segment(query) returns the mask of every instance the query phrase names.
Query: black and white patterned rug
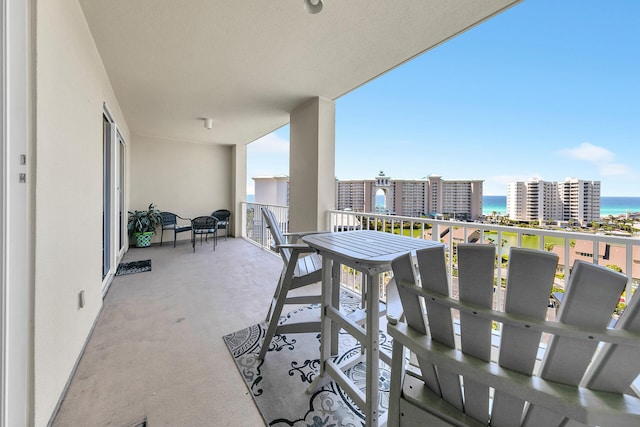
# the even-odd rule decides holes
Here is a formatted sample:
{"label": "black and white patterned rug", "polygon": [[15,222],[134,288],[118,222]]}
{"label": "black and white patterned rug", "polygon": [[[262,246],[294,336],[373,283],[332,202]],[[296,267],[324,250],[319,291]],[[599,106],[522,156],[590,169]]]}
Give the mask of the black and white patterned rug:
{"label": "black and white patterned rug", "polygon": [[119,264],[116,272],[116,276],[120,276],[125,275],[137,273],[151,271],[151,260],[134,261],[127,263],[123,263]]}
{"label": "black and white patterned rug", "polygon": [[[346,393],[332,381],[310,393],[305,392],[309,385],[319,373],[320,333],[306,333],[275,336],[264,361],[259,361],[257,357],[266,331],[267,323],[261,323],[222,337],[237,365],[238,369],[267,425],[272,426],[365,426],[364,415]],[[360,343],[342,330],[339,336],[339,352],[335,359],[338,364],[361,355]],[[380,391],[380,409],[383,413],[388,407],[389,367],[381,362],[378,384]],[[364,392],[366,380],[364,363],[359,363],[346,371],[346,375]],[[291,312],[281,318],[281,323],[300,321],[315,310],[317,315],[318,305],[311,305]],[[359,307],[360,298],[347,292],[341,292],[341,306],[344,311],[354,310]],[[391,338],[381,331],[380,335],[381,351],[391,354]]]}

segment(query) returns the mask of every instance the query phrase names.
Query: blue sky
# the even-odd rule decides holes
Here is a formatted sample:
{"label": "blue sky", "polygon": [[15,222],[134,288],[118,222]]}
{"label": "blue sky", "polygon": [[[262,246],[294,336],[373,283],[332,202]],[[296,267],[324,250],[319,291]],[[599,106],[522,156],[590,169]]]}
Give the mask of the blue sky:
{"label": "blue sky", "polygon": [[[507,182],[527,180],[535,177],[550,181],[561,181],[568,177],[601,181],[602,196],[640,196],[640,8],[640,0],[528,0],[336,100],[336,176],[340,179],[371,179],[382,169],[388,177],[400,179],[419,179],[433,174],[448,179],[484,179],[484,195],[505,195]],[[289,126],[285,126],[248,146],[248,193],[253,194],[253,176],[288,175]]]}

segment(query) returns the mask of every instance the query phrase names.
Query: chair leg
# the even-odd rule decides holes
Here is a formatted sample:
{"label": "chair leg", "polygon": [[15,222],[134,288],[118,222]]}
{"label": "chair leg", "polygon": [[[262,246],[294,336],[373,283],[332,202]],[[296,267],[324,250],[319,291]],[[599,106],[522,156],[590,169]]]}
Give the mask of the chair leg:
{"label": "chair leg", "polygon": [[260,351],[258,358],[260,360],[264,360],[265,355],[276,332],[281,313],[285,303],[286,295],[289,290],[287,286],[286,289],[282,289],[282,292],[276,300],[275,306],[272,314],[269,323]]}
{"label": "chair leg", "polygon": [[163,238],[163,232],[164,228],[161,227],[161,239],[160,246],[162,246]]}
{"label": "chair leg", "polygon": [[284,279],[286,272],[286,268],[283,268],[282,272],[277,285],[270,305],[266,316],[265,321],[269,322],[272,316],[274,310],[275,304],[281,291],[281,289],[283,285]]}
{"label": "chair leg", "polygon": [[258,358],[263,361],[277,328],[280,316],[282,312],[289,291],[289,287],[286,283],[286,277],[287,269],[283,268],[282,272],[275,291],[265,320],[269,322],[267,329]]}
{"label": "chair leg", "polygon": [[177,233],[174,229],[174,248],[176,247]]}
{"label": "chair leg", "polygon": [[[402,391],[402,383],[405,371],[404,348],[400,343],[394,341],[392,348],[392,360],[390,384],[389,401],[395,403],[400,402]],[[396,427],[400,425],[400,416],[399,405],[395,404],[390,404],[389,406],[387,423],[389,427]]]}

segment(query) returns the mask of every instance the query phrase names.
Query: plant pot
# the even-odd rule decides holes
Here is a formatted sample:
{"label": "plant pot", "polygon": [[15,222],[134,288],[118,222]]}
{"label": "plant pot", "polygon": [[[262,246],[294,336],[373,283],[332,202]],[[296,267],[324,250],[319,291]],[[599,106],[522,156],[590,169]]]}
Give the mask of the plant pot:
{"label": "plant pot", "polygon": [[136,247],[149,247],[151,244],[151,240],[154,233],[152,232],[144,232],[140,233],[134,233],[134,237],[136,242]]}

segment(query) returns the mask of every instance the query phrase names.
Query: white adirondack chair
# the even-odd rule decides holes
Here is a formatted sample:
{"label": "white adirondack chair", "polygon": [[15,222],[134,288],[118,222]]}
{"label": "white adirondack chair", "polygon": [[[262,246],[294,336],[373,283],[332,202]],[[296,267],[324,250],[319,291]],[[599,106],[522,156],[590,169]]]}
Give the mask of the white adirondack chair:
{"label": "white adirondack chair", "polygon": [[[545,320],[557,259],[553,253],[512,247],[510,252],[504,311],[493,310],[495,249],[492,245],[460,244],[457,248],[458,261],[459,299],[450,298],[443,248],[426,249],[417,254],[419,278],[408,255],[393,261],[393,269],[405,314],[406,323],[389,318],[388,332],[393,339],[392,368],[388,426],[412,426],[423,425],[560,426],[571,425],[640,426],[640,401],[630,386],[640,372],[640,298],[634,298],[612,330],[607,327],[611,322],[613,311],[628,280],[626,276],[597,265],[576,260],[555,322]],[[406,363],[406,348],[417,358],[417,367]],[[453,309],[460,313],[459,338],[455,332],[458,327],[452,316]],[[492,331],[492,324],[502,324],[500,336]]]}
{"label": "white adirondack chair", "polygon": [[[263,207],[262,212],[275,244],[275,248],[281,256],[284,264],[282,272],[266,317],[268,325],[264,340],[258,358],[263,361],[275,334],[320,332],[320,313],[319,309],[317,318],[306,322],[290,323],[279,325],[281,315],[284,306],[292,304],[320,304],[322,298],[319,293],[301,296],[289,296],[289,291],[322,281],[322,264],[321,257],[316,254],[314,250],[304,243],[294,243],[302,234],[293,233],[284,235],[281,230],[275,215],[271,210]],[[293,242],[289,243],[287,237],[292,238]]]}

